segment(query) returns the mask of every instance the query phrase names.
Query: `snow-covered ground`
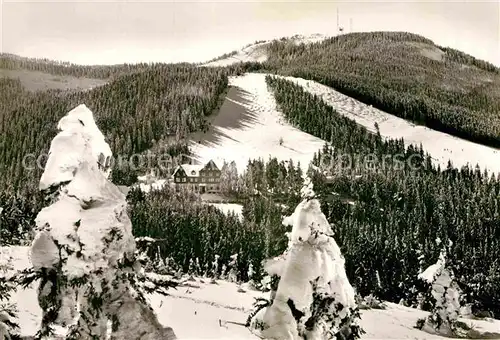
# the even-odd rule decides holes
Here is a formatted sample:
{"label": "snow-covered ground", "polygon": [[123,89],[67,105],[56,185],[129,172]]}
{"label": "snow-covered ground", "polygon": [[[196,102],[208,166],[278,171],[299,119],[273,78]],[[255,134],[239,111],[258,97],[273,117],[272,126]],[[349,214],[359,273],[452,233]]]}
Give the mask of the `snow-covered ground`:
{"label": "snow-covered ground", "polygon": [[462,139],[422,126],[413,124],[408,121],[372,107],[316,82],[299,78],[289,77],[282,77],[302,86],[307,91],[320,97],[327,103],[336,109],[341,114],[375,132],[375,123],[378,124],[381,135],[388,138],[398,139],[403,138],[406,144],[422,145],[425,151],[429,153],[437,164],[446,167],[449,159],[455,167],[461,167],[468,164],[473,166],[480,165],[481,169],[487,168],[489,172],[500,173],[500,150],[489,147]]}
{"label": "snow-covered ground", "polygon": [[[249,159],[255,159],[262,158],[266,160],[270,157],[275,157],[279,160],[287,161],[292,158],[296,162],[300,161],[302,168],[306,170],[316,151],[323,147],[325,141],[303,132],[287,123],[278,109],[273,95],[267,88],[264,74],[248,73],[242,76],[230,78],[229,83],[240,90],[241,101],[227,98],[252,114],[252,119],[238,128],[214,127],[216,133],[220,135],[218,141],[210,143],[191,143],[191,149],[201,163],[205,163],[212,159],[217,162],[234,160],[239,174],[243,173],[247,165]],[[281,138],[283,143],[279,144]]]}
{"label": "snow-covered ground", "polygon": [[[160,322],[173,328],[179,339],[228,339],[258,339],[241,325],[231,323],[244,324],[251,309],[254,298],[268,295],[247,289],[246,284],[239,288],[236,284],[223,281],[213,284],[208,281],[196,277],[195,281],[187,281],[182,286],[170,291],[171,295],[167,297],[156,295],[148,296],[152,306],[158,315]],[[372,310],[362,311],[362,317],[361,324],[366,332],[362,339],[444,339],[438,336],[428,334],[413,328],[418,319],[427,316],[425,312],[389,303],[387,310]],[[23,335],[32,335],[36,332],[41,316],[41,311],[38,305],[36,293],[36,285],[25,290],[20,290],[13,295],[11,302],[15,304],[19,310],[18,319]],[[0,261],[12,257],[12,264],[18,271],[30,266],[28,254],[29,247],[0,247]],[[473,326],[478,331],[498,332],[500,328],[500,320],[462,320]]]}
{"label": "snow-covered ground", "polygon": [[213,206],[214,206],[226,214],[232,213],[237,215],[241,220],[242,218],[242,213],[243,207],[241,204],[227,203],[208,203]]}

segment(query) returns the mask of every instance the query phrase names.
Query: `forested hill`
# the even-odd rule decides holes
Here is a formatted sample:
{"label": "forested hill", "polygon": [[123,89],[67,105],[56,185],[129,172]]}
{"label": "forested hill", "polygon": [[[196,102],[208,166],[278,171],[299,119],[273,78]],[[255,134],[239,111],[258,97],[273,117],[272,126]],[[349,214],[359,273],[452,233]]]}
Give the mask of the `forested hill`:
{"label": "forested hill", "polygon": [[284,39],[275,41],[267,45],[268,61],[261,65],[249,64],[250,69],[261,68],[283,74],[314,80],[331,87],[349,96],[387,112],[440,131],[494,147],[500,148],[500,70],[493,65],[456,50],[439,46],[427,39],[418,35],[401,32],[372,32],[370,33],[352,33],[330,38],[321,42],[312,44],[297,44]]}
{"label": "forested hill", "polygon": [[[149,65],[146,69],[127,72],[119,68],[113,69],[117,77],[100,86],[87,90],[65,90],[29,91],[19,78],[0,77],[0,170],[0,191],[17,191],[36,186],[40,173],[40,169],[28,170],[22,165],[24,157],[31,154],[36,157],[46,152],[54,135],[57,122],[63,114],[80,104],[85,103],[95,114],[97,123],[105,134],[114,154],[127,157],[133,154],[142,153],[158,144],[165,145],[168,138],[178,141],[184,140],[188,133],[206,128],[208,123],[206,117],[218,107],[228,85],[227,71],[222,69],[197,68],[191,65],[175,65],[159,64]],[[133,180],[117,171],[114,179],[117,184],[130,184]],[[65,73],[74,76],[86,68],[68,66]],[[48,73],[55,71],[49,63],[45,69],[43,63],[38,63],[37,70]],[[101,78],[105,74],[86,74]],[[174,148],[183,147],[178,142]]]}
{"label": "forested hill", "polygon": [[101,79],[107,79],[115,77],[135,71],[147,70],[152,64],[143,63],[133,64],[103,65],[79,65],[61,61],[56,61],[44,58],[30,58],[4,53],[0,53],[0,70],[15,70],[22,69],[32,71],[38,71],[47,73],[52,75],[94,78]]}

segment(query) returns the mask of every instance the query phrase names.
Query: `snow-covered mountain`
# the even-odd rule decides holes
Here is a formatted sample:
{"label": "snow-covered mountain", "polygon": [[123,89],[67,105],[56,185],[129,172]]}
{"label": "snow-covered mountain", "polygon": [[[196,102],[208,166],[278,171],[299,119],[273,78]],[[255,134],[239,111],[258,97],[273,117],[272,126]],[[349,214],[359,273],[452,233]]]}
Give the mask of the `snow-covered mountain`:
{"label": "snow-covered mountain", "polygon": [[412,144],[417,146],[422,145],[425,151],[429,153],[435,162],[445,169],[450,159],[454,167],[459,168],[466,165],[473,167],[479,165],[482,170],[486,169],[490,172],[500,173],[500,150],[453,136],[421,125],[417,125],[408,121],[365,104],[317,82],[293,77],[282,77],[303,87],[304,90],[319,97],[341,114],[353,120],[375,133],[375,124],[378,124],[379,130],[382,137],[393,139],[404,139],[406,145]]}
{"label": "snow-covered mountain", "polygon": [[[50,156],[40,183],[40,189],[55,189],[59,195],[52,205],[42,210],[38,218],[37,235],[31,252],[27,247],[0,247],[0,264],[11,257],[15,271],[34,266],[36,270],[49,269],[64,261],[66,275],[73,278],[104,271],[104,277],[111,282],[119,270],[110,264],[116,264],[126,255],[132,255],[135,249],[130,222],[126,216],[125,196],[108,181],[111,150],[95,123],[91,111],[84,105],[79,105],[61,120],[58,126],[60,131],[52,143]],[[250,159],[275,157],[279,160],[292,160],[306,170],[315,152],[322,148],[326,141],[306,133],[286,122],[265,80],[266,73],[247,73],[241,76],[230,77],[229,83],[231,87],[220,112],[215,115],[209,137],[193,140],[190,146],[197,159],[204,163],[213,160],[217,163],[234,160],[239,173],[243,172]],[[212,285],[204,278],[197,277],[183,281],[179,290],[173,291],[168,297],[150,293],[147,298],[162,324],[172,326],[181,339],[258,339],[242,325],[251,310],[253,298],[263,297],[263,293],[252,290],[247,286],[221,281]],[[476,165],[495,173],[500,173],[500,150],[471,142],[412,123],[364,104],[316,82],[294,77],[282,77],[301,86],[306,91],[321,98],[341,114],[374,132],[377,123],[381,135],[386,138],[403,138],[406,144],[421,145],[442,168],[451,160],[454,166]],[[428,313],[388,303],[388,309],[363,311],[361,324],[367,339],[437,339],[442,337],[427,334],[413,328],[418,319],[425,317]],[[11,301],[19,308],[19,324],[24,335],[34,335],[39,326],[43,314],[37,302],[38,295],[35,284],[14,293]],[[298,227],[300,218],[320,225],[323,233],[330,232],[327,219],[321,213],[318,202],[304,201],[289,221],[296,226],[292,238],[298,243],[312,235]],[[201,65],[206,66],[225,66],[244,61],[262,62],[267,60],[266,47],[270,41],[254,43],[229,56]],[[315,271],[304,279],[310,279],[319,272],[331,274],[323,284],[331,289],[331,293],[339,294],[327,282],[335,280],[346,287],[349,294],[344,299],[345,305],[354,306],[354,292],[342,270],[340,276],[331,272],[322,253],[323,266],[305,268]],[[291,257],[287,263],[287,278],[301,284],[281,287],[280,296],[295,295],[308,300],[301,305],[310,304],[310,296],[300,296],[303,283],[296,274],[298,260]],[[500,330],[500,321],[479,321],[461,320],[479,330],[493,332]],[[325,35],[289,37],[295,43],[309,43],[325,40]],[[113,243],[113,248],[106,247],[102,240],[117,229],[126,236]],[[241,216],[242,206],[237,204],[212,204],[225,212],[233,212]],[[334,241],[328,251],[340,264],[345,265]],[[76,255],[63,258],[55,243],[70,249]],[[164,185],[166,180],[161,180],[149,186],[141,185],[144,189]],[[80,243],[89,245],[79,252]],[[320,240],[328,244],[327,237]]]}
{"label": "snow-covered mountain", "polygon": [[[228,55],[203,64],[201,65],[204,66],[221,67],[230,65],[241,62],[263,62],[267,60],[266,46],[270,44],[273,40],[263,41],[248,45],[240,50],[234,51]],[[306,35],[308,36],[300,35],[295,35],[286,39],[296,44],[304,43],[305,44],[319,42],[329,37],[321,34]]]}

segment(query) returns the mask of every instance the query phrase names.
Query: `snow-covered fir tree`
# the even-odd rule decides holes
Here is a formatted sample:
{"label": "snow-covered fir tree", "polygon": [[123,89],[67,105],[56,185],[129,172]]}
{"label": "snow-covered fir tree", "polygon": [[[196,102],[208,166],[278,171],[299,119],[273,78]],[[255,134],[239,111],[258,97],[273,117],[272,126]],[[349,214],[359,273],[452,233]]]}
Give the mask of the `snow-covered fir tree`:
{"label": "snow-covered fir tree", "polygon": [[272,276],[270,301],[257,301],[255,311],[251,315],[247,324],[254,333],[264,339],[283,339],[292,340],[303,339],[314,340],[337,339],[358,339],[362,332],[359,325],[360,317],[358,308],[355,301],[355,292],[347,278],[344,265],[345,261],[333,237],[333,233],[325,215],[321,212],[320,203],[315,197],[311,182],[307,177],[302,192],[303,200],[296,208],[293,214],[283,220],[283,224],[292,226],[288,248],[284,254],[267,262],[266,271]]}
{"label": "snow-covered fir tree", "polygon": [[214,279],[218,279],[219,277],[219,261],[220,255],[217,255],[217,253],[214,257],[214,261],[212,262],[211,277]]}
{"label": "snow-covered fir tree", "polygon": [[110,148],[96,125],[91,111],[84,105],[79,105],[60,120],[58,127],[60,131],[51,143],[49,157],[40,182],[40,189],[46,192],[51,199],[51,204],[40,211],[36,219],[36,233],[31,250],[31,259],[34,271],[40,282],[38,293],[39,304],[43,311],[42,324],[36,338],[42,338],[51,334],[55,325],[69,328],[65,339],[141,339],[145,340],[176,339],[172,329],[161,325],[152,309],[145,300],[141,286],[141,278],[145,277],[137,256],[136,245],[132,232],[132,226],[126,211],[125,197],[115,185],[108,181],[112,156]]}
{"label": "snow-covered fir tree", "polygon": [[231,259],[228,265],[229,266],[229,270],[227,276],[227,280],[230,282],[237,282],[238,280],[237,274],[238,270],[238,254],[234,254],[230,256],[230,260]]}
{"label": "snow-covered fir tree", "polygon": [[[431,332],[447,336],[452,336],[456,335],[457,329],[456,323],[458,319],[460,311],[460,290],[456,281],[453,271],[450,267],[447,260],[447,251],[444,246],[436,263],[430,266],[417,277],[426,282],[430,287],[433,305],[431,314],[424,320],[419,321],[418,327]],[[451,240],[447,248],[451,250]]]}

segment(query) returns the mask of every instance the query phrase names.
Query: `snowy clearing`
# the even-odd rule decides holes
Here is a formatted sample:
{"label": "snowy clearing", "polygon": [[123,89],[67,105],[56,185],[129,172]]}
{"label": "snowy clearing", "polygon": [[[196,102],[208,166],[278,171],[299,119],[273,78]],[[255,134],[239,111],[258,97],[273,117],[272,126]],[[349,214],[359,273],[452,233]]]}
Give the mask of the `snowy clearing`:
{"label": "snowy clearing", "polygon": [[236,110],[243,110],[249,113],[250,119],[240,126],[235,127],[214,126],[214,131],[217,136],[217,140],[200,143],[192,142],[190,146],[198,161],[205,163],[212,159],[217,162],[234,160],[240,175],[245,170],[248,160],[262,158],[266,160],[270,157],[275,157],[279,160],[287,161],[292,158],[295,163],[300,162],[303,170],[307,170],[309,164],[313,157],[314,153],[324,146],[325,141],[303,132],[287,123],[282,115],[278,110],[273,94],[268,90],[265,80],[265,74],[248,73],[242,76],[230,78],[230,84],[239,90],[239,96],[234,99],[229,96],[225,100],[237,105],[230,109],[232,114],[237,114]]}
{"label": "snowy clearing", "polygon": [[227,215],[230,213],[236,214],[240,219],[241,221],[242,217],[242,213],[243,207],[241,204],[227,203],[207,203],[217,208]]}
{"label": "snowy clearing", "polygon": [[166,179],[158,179],[153,182],[149,183],[139,183],[135,185],[136,186],[138,185],[141,191],[148,193],[153,190],[160,190],[166,186],[164,185],[168,185],[168,180]]}
{"label": "snowy clearing", "polygon": [[[265,293],[249,290],[245,284],[240,287],[236,284],[223,281],[219,281],[215,284],[211,284],[209,279],[194,278],[194,281],[186,281],[180,288],[170,290],[171,296],[166,297],[157,295],[148,296],[152,306],[158,315],[160,322],[173,328],[179,339],[258,339],[244,327],[227,322],[245,323],[255,297],[263,296],[268,297]],[[363,310],[361,324],[366,332],[362,339],[445,339],[413,328],[418,319],[427,316],[426,312],[408,308],[388,302],[388,308],[384,310]],[[19,310],[18,319],[23,335],[34,335],[39,325],[41,316],[41,311],[38,305],[35,285],[25,290],[20,290],[13,294],[11,302],[15,304]],[[30,267],[28,252],[30,247],[13,246],[0,248],[0,261],[4,261],[11,257],[14,268],[21,270]],[[473,326],[476,330],[494,332],[500,330],[500,320],[461,320]]]}
{"label": "snowy clearing", "polygon": [[415,124],[372,107],[345,95],[331,88],[313,81],[291,77],[282,77],[301,86],[310,93],[317,95],[343,115],[372,131],[376,131],[373,124],[377,123],[382,137],[397,139],[403,138],[406,144],[422,145],[425,151],[431,155],[434,161],[442,167],[446,167],[449,159],[454,166],[459,168],[468,164],[475,167],[478,163],[482,170],[486,169],[490,172],[500,173],[500,150],[465,140]]}

